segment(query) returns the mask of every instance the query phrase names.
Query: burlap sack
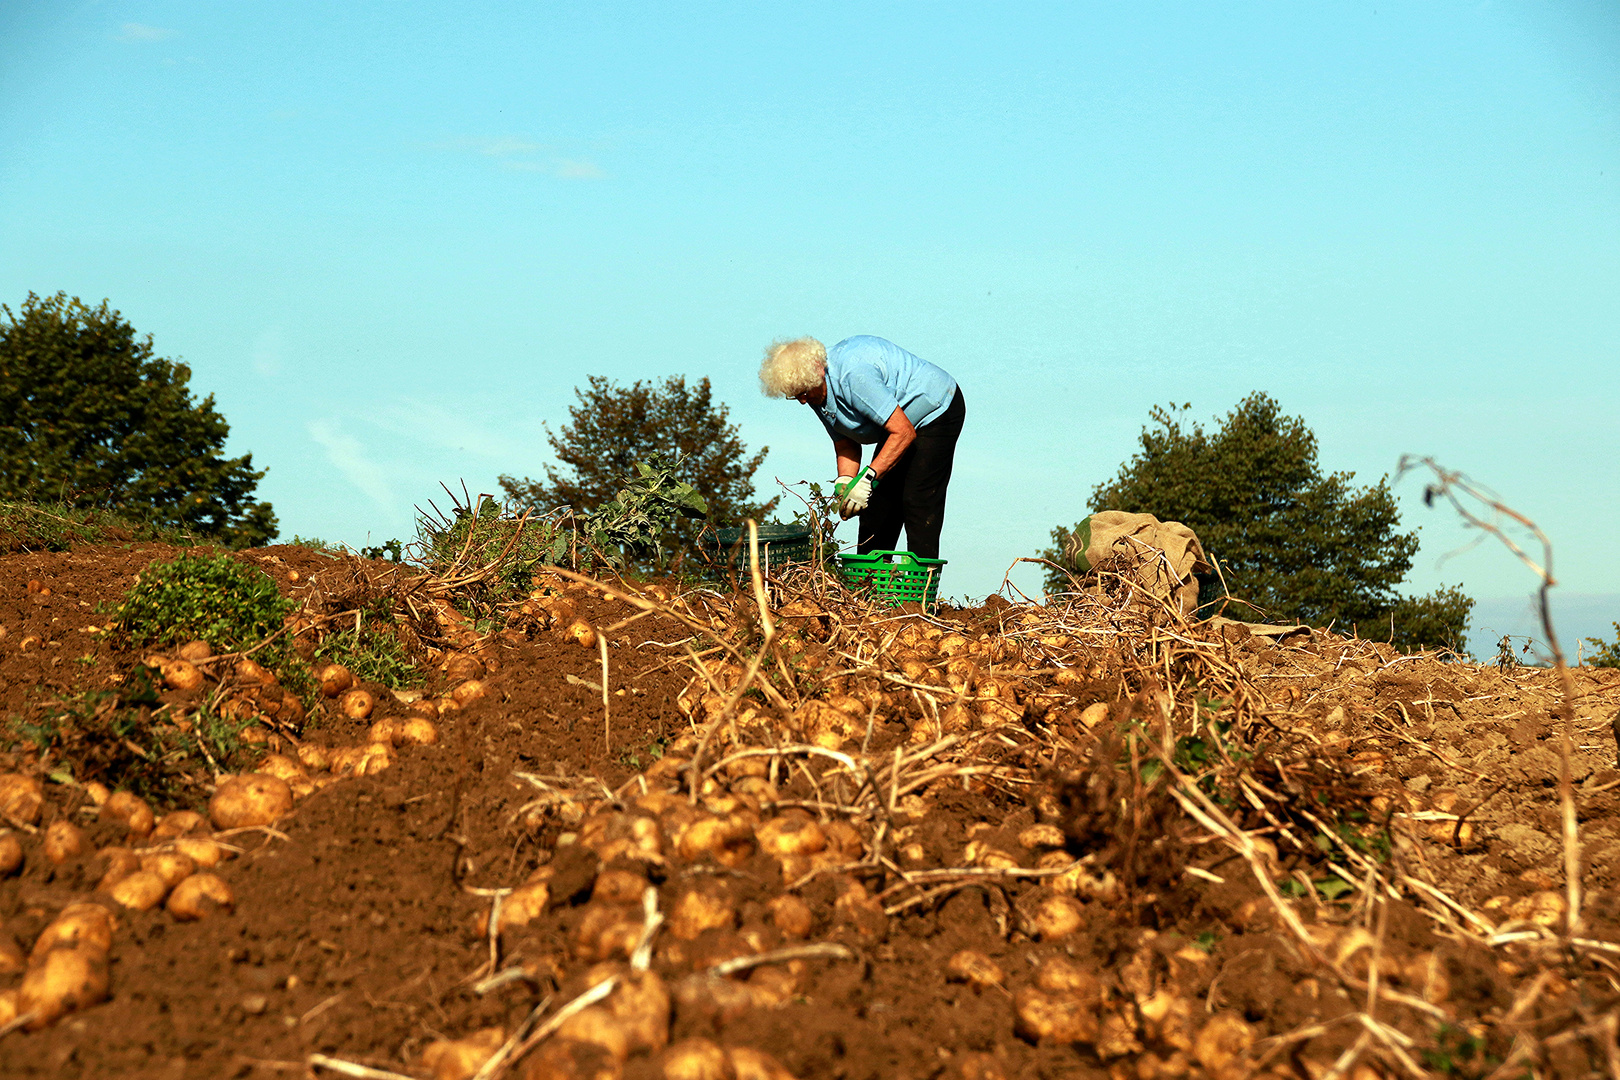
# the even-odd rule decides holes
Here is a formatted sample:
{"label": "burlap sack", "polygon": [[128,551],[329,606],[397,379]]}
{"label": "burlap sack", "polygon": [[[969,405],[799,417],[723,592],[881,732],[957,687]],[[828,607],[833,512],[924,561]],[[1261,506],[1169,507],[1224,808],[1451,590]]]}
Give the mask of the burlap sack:
{"label": "burlap sack", "polygon": [[1199,540],[1191,528],[1177,521],[1162,522],[1151,514],[1106,511],[1095,513],[1078,525],[1064,546],[1065,561],[1083,578],[1101,570],[1120,575],[1154,595],[1175,604],[1184,616],[1197,608],[1199,585],[1195,574],[1208,573],[1214,568],[1208,563]]}

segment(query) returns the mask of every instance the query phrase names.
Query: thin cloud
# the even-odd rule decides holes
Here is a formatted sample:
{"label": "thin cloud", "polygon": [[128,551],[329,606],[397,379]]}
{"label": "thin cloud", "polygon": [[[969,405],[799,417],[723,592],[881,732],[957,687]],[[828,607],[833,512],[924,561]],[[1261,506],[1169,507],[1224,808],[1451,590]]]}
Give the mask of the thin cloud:
{"label": "thin cloud", "polygon": [[583,159],[555,159],[548,161],[502,161],[502,168],[508,171],[536,173],[569,180],[595,180],[605,178],[607,174],[596,163]]}
{"label": "thin cloud", "polygon": [[369,458],[359,440],[341,430],[340,422],[336,418],[308,421],[306,429],[311,438],[325,450],[328,460],[345,478],[382,509],[387,511],[392,505],[392,494],[381,467]]}
{"label": "thin cloud", "polygon": [[497,137],[464,136],[427,145],[427,149],[470,154],[495,159],[501,170],[539,174],[567,180],[596,180],[605,178],[607,174],[600,165],[586,157],[557,157],[562,148],[519,136],[509,135]]}
{"label": "thin cloud", "polygon": [[174,35],[173,29],[160,28],[134,22],[127,22],[122,25],[119,40],[130,42],[154,42],[164,40]]}

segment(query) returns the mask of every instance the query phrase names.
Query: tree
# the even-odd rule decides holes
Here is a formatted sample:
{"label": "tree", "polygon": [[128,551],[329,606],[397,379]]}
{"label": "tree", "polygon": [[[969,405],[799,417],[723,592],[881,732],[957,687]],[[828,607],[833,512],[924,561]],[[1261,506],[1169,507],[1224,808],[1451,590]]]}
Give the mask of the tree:
{"label": "tree", "polygon": [[[679,474],[708,502],[710,524],[739,524],[748,516],[760,521],[776,507],[779,498],[756,504],[752,477],[769,450],[765,446],[751,456],[728,417],[729,408],[713,399],[710,381],[706,376],[690,387],[683,376],[671,376],[658,383],[638,381],[625,388],[601,376],[590,376],[588,388],[575,388],[578,404],[570,407],[570,422],[555,434],[547,427],[548,442],[566,472],[546,464],[544,481],[501,475],[500,484],[510,498],[545,511],[566,504],[582,512],[594,511],[613,499],[635,473],[635,465],[660,454],[680,456]],[[680,551],[694,543],[699,525],[683,522],[675,528],[665,550]]]}
{"label": "tree", "polygon": [[135,329],[104,301],[95,309],[61,292],[45,300],[30,292],[17,314],[0,304],[0,498],[110,508],[236,547],[261,545],[276,537],[277,523],[270,504],[251,499],[264,470],[253,470],[251,454],[227,459],[221,452],[230,427],[214,407],[213,395],[196,402],[188,390],[189,366],[153,355],[151,335],[137,341]]}
{"label": "tree", "polygon": [[[1162,520],[1178,520],[1192,527],[1218,565],[1231,594],[1258,605],[1275,618],[1295,619],[1319,626],[1332,622],[1375,639],[1391,638],[1400,648],[1461,647],[1473,601],[1453,586],[1422,597],[1403,597],[1395,590],[1410,568],[1419,543],[1416,534],[1399,532],[1399,511],[1385,477],[1372,487],[1353,487],[1353,473],[1322,474],[1317,463],[1317,439],[1301,418],[1283,416],[1276,400],[1254,392],[1229,413],[1214,433],[1183,422],[1187,406],[1152,409],[1153,426],[1143,428],[1138,452],[1113,479],[1092,490],[1091,507],[1154,514]],[[1045,557],[1059,563],[1069,529],[1058,527]],[[1049,592],[1067,589],[1067,576],[1053,571],[1046,580]]]}

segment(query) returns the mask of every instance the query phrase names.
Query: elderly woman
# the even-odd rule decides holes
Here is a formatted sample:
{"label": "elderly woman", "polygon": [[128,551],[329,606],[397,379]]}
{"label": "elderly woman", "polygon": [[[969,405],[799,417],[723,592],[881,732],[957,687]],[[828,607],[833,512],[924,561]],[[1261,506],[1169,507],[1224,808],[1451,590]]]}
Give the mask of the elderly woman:
{"label": "elderly woman", "polygon": [[[965,413],[964,398],[954,379],[942,369],[879,337],[856,335],[828,349],[813,337],[773,343],[767,350],[759,375],[766,395],[794,399],[814,409],[833,442],[839,479],[835,491],[843,518],[859,515],[858,552],[895,549],[903,525],[911,553],[936,559],[954,455]],[[861,468],[862,444],[876,444],[870,465]]]}

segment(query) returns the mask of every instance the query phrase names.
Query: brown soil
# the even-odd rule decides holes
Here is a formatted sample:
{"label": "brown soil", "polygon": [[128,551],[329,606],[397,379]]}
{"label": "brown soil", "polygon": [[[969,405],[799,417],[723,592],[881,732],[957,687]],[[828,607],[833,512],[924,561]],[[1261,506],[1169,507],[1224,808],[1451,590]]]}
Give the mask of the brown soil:
{"label": "brown soil", "polygon": [[[0,1072],[9,1077],[333,1076],[311,1054],[422,1078],[429,1044],[495,1027],[510,1036],[549,998],[543,1017],[625,963],[642,934],[644,885],[669,920],[653,938],[650,970],[672,999],[664,1035],[618,1055],[567,1031],[511,1063],[509,1076],[665,1076],[662,1038],[761,1049],[797,1078],[1320,1076],[1357,1044],[1356,1077],[1435,1074],[1586,1076],[1614,1054],[1620,945],[1571,947],[1562,940],[1563,848],[1558,792],[1561,695],[1553,672],[1439,662],[1317,632],[1276,643],[1233,628],[1097,630],[1096,615],[1005,605],[944,613],[931,624],[972,642],[982,669],[970,694],[949,688],[941,656],[907,672],[894,636],[921,616],[827,617],[801,599],[776,613],[794,635],[772,680],[797,708],[787,713],[751,692],[732,718],[716,709],[742,672],[707,655],[710,688],[686,653],[715,645],[666,614],[609,632],[609,714],[604,723],[601,655],[531,621],[485,641],[487,697],[439,717],[437,745],[398,747],[384,772],[325,781],[273,829],[231,837],[244,852],[217,870],[235,892],[235,911],[180,924],[162,910],[127,912],[97,890],[105,846],[132,843],[119,824],[100,819],[73,766],[14,739],[0,769],[45,779],[43,815],[9,824],[26,854],[22,871],[0,881],[0,959],[9,936],[25,951],[64,905],[89,898],[118,912],[109,999],[42,1030],[0,1034]],[[172,550],[136,544],[0,556],[0,722],[36,720],[42,702],[118,685],[144,653],[85,627],[102,624],[141,568]],[[1584,941],[1620,943],[1620,780],[1609,722],[1620,702],[1620,672],[1577,670],[1575,788],[1583,855]],[[1176,762],[1211,777],[1212,802],[1261,844],[1257,863],[1289,898],[1269,899],[1246,860],[1172,796],[1146,741],[1167,728],[1206,755]],[[376,686],[379,711],[365,722],[317,708],[299,730],[270,733],[266,751],[364,744],[372,719],[406,715],[407,703]],[[299,547],[245,553],[294,596],[311,595],[351,566]],[[497,958],[474,924],[504,887],[545,883],[539,915],[499,934]],[[738,642],[759,639],[751,598],[687,597],[687,612]],[[694,754],[706,716],[715,720],[704,764],[753,748],[715,772],[694,803],[677,767]],[[780,859],[765,849],[782,818],[819,825],[821,852]],[[84,826],[89,853],[54,866],[42,854],[44,828],[61,818]],[[636,607],[570,586],[580,616],[599,628],[622,622]],[[808,943],[844,948],[714,976],[713,964]],[[957,981],[950,965],[965,949],[1000,969],[1000,979]],[[995,669],[1007,673],[1000,712],[983,703]],[[801,704],[801,699],[864,707],[858,718]],[[782,915],[788,895],[803,899],[808,927]],[[1045,1006],[1071,1017],[1070,1030],[1036,1022]],[[693,839],[711,822],[730,839],[718,848]],[[839,748],[855,771],[802,747]],[[878,657],[886,677],[848,674]],[[1080,990],[1058,986],[1069,967],[1082,974]],[[0,965],[0,995],[20,983]],[[979,695],[977,714],[948,712]],[[437,669],[423,690],[449,687]]]}

